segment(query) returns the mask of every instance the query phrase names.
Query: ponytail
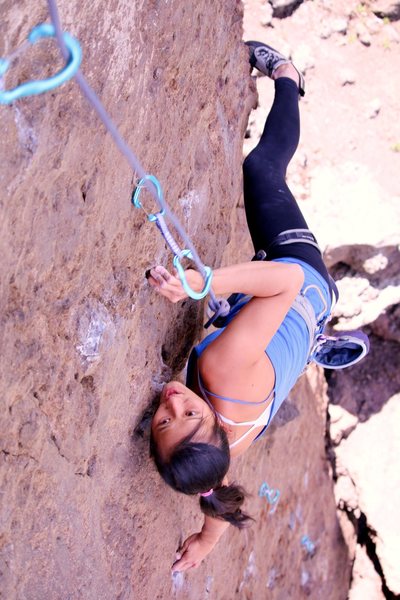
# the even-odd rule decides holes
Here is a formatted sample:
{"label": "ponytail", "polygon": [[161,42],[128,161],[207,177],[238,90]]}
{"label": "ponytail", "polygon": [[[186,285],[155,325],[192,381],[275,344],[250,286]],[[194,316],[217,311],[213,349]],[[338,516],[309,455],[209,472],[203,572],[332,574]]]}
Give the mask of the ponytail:
{"label": "ponytail", "polygon": [[152,433],[150,440],[150,453],[161,476],[167,484],[177,491],[191,495],[204,493],[212,487],[212,492],[200,497],[200,508],[205,515],[224,520],[241,529],[247,525],[253,519],[241,511],[241,507],[247,495],[243,487],[235,484],[227,485],[221,485],[230,465],[230,454],[228,438],[225,431],[216,420],[211,437],[211,443],[197,442],[192,441],[200,426],[182,440],[174,449],[167,459],[159,452],[156,442]]}
{"label": "ponytail", "polygon": [[225,520],[234,526],[240,529],[250,524],[249,522],[255,520],[241,511],[241,507],[247,495],[243,487],[233,483],[229,485],[224,485],[214,488],[212,493],[206,496],[200,495],[200,507],[203,513],[208,516]]}

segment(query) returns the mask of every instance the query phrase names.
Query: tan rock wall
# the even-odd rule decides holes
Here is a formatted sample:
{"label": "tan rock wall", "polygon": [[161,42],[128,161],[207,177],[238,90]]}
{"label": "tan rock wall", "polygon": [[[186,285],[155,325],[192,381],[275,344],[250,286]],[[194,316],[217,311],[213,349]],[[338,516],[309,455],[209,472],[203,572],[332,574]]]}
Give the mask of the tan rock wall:
{"label": "tan rock wall", "polygon": [[[313,405],[306,378],[297,390],[302,416],[260,443],[238,465],[238,477],[254,496],[248,509],[260,517],[256,527],[243,535],[231,530],[213,556],[197,572],[171,580],[169,569],[179,542],[202,522],[195,501],[166,489],[148,460],[148,442],[132,432],[164,381],[182,368],[187,351],[201,330],[201,306],[189,302],[174,308],[150,293],[143,271],[156,261],[166,263],[170,257],[157,231],[129,203],[135,177],[73,82],[49,94],[21,100],[10,107],[0,107],[1,208],[1,373],[2,397],[1,424],[1,588],[6,599],[114,599],[192,597],[264,597],[267,584],[272,598],[310,596],[318,599],[317,589],[325,589],[324,598],[342,598],[334,592],[347,584],[346,553],[338,534],[331,485],[324,459],[324,401]],[[232,210],[239,202],[241,191],[241,144],[254,94],[249,78],[246,53],[241,44],[241,7],[239,2],[154,2],[59,3],[64,28],[81,40],[84,53],[82,69],[146,169],[159,177],[168,200],[182,219],[206,264],[218,265],[231,232]],[[10,53],[36,24],[47,19],[45,4],[4,3],[1,56]],[[60,64],[53,42],[45,42],[25,55],[7,78],[7,85],[52,73]],[[282,499],[274,515],[267,515],[264,500],[256,497],[263,479],[282,489]],[[305,558],[298,537],[305,532],[320,546],[313,560]],[[305,501],[312,485],[313,503]],[[310,443],[309,414],[314,424]]]}

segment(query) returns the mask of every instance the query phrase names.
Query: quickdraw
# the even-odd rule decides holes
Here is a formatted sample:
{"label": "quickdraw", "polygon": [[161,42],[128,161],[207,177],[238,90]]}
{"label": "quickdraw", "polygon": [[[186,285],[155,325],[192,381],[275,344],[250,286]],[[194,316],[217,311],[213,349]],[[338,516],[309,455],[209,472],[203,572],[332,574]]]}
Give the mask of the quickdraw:
{"label": "quickdraw", "polygon": [[[159,229],[169,247],[174,255],[173,262],[175,268],[176,268],[183,287],[188,296],[196,300],[202,300],[210,291],[211,283],[213,274],[211,268],[201,263],[202,270],[199,269],[205,280],[203,289],[199,292],[197,292],[191,288],[187,281],[184,269],[181,263],[182,258],[187,258],[193,260],[193,254],[191,250],[186,248],[180,248],[168,227],[165,218],[167,211],[167,206],[164,199],[161,186],[157,178],[153,175],[147,175],[138,181],[138,183],[132,197],[132,203],[138,208],[142,209],[146,214],[148,220],[155,223]],[[154,213],[148,213],[143,206],[140,200],[140,195],[146,181],[150,181],[155,186],[158,202],[161,210]]]}
{"label": "quickdraw", "polygon": [[[69,57],[63,69],[51,77],[41,80],[34,80],[26,82],[10,90],[0,89],[0,104],[10,104],[16,100],[23,97],[40,94],[56,88],[66,82],[74,76],[78,70],[82,59],[82,53],[79,41],[64,31],[63,38],[66,47],[69,53]],[[54,37],[56,34],[54,26],[49,24],[40,24],[31,31],[26,42],[17,50],[12,53],[9,57],[0,59],[0,80],[3,88],[4,83],[3,80],[5,74],[15,59],[30,45],[45,38]]]}

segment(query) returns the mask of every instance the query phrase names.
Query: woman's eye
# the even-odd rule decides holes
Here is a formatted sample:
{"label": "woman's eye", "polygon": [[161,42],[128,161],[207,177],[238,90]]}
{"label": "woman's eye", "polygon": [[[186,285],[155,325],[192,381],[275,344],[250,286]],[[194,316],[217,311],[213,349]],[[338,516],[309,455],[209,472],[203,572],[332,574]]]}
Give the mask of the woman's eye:
{"label": "woman's eye", "polygon": [[161,420],[159,424],[162,425],[163,425],[167,424],[170,420],[169,418],[165,418]]}
{"label": "woman's eye", "polygon": [[195,410],[194,412],[193,410],[191,411],[186,411],[186,416],[195,416],[197,414]]}

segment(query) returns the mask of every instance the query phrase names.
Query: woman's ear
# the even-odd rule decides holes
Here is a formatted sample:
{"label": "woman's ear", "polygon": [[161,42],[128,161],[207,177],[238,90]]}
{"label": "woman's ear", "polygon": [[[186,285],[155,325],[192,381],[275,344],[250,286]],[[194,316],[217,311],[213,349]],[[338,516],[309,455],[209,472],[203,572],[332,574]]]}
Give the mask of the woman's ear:
{"label": "woman's ear", "polygon": [[218,417],[217,416],[218,420],[218,424],[227,434],[232,432],[232,430],[230,426],[224,422]]}

